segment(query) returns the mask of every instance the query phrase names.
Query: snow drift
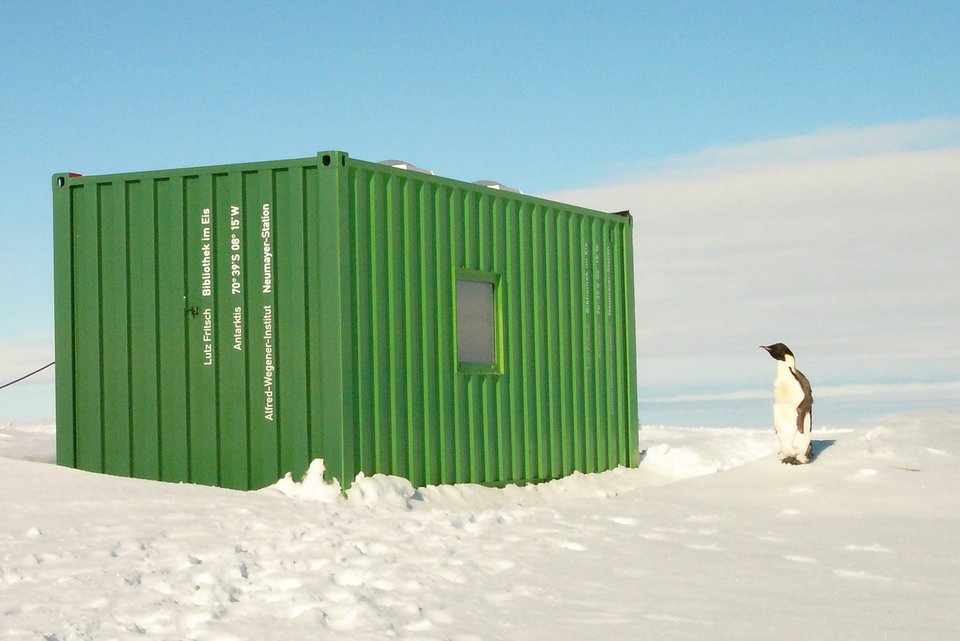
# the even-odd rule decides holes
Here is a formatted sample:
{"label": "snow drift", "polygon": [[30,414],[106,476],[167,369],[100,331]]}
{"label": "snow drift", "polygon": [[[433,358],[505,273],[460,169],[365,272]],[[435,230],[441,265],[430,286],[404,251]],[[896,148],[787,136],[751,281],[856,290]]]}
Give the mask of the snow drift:
{"label": "snow drift", "polygon": [[640,442],[646,453],[639,469],[574,476],[547,484],[493,489],[470,485],[415,488],[403,479],[378,475],[358,479],[344,497],[338,484],[324,483],[320,461],[301,479],[286,478],[257,493],[95,475],[53,466],[53,426],[0,426],[0,635],[5,639],[206,639],[585,639],[946,639],[956,633],[960,598],[960,511],[957,500],[960,411],[897,416],[874,426],[815,431],[816,462],[796,468],[778,464],[771,430],[642,428]]}

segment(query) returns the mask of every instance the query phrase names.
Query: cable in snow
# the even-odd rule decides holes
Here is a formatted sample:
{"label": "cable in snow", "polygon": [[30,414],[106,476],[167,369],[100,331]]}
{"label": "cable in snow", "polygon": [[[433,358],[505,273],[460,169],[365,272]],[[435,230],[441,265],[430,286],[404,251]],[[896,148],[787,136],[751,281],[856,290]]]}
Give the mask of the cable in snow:
{"label": "cable in snow", "polygon": [[21,381],[42,371],[54,365],[56,361],[54,361],[46,365],[17,379],[4,384],[0,385],[0,389],[3,389]]}

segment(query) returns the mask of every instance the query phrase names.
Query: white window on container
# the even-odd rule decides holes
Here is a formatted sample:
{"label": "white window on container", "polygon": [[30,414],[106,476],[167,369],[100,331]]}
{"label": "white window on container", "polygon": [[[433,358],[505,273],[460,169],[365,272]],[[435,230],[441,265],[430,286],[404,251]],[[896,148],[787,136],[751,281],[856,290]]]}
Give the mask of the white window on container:
{"label": "white window on container", "polygon": [[457,358],[460,371],[494,373],[497,368],[497,327],[496,286],[495,275],[480,274],[470,278],[459,278],[456,283],[456,318]]}

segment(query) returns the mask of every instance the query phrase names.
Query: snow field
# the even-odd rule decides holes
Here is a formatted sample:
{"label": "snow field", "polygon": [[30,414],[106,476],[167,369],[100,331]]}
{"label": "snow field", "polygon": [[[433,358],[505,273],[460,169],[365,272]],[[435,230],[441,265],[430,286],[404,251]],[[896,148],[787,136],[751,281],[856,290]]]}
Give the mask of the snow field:
{"label": "snow field", "polygon": [[639,469],[571,477],[542,485],[493,489],[470,485],[414,488],[404,479],[379,475],[357,479],[343,499],[338,487],[323,482],[319,461],[300,482],[287,478],[257,493],[116,478],[52,466],[53,426],[0,426],[0,639],[63,641],[82,639],[454,639],[767,639],[947,639],[958,629],[960,509],[954,493],[960,479],[955,452],[960,441],[960,411],[901,416],[869,427],[815,431],[816,461],[795,468],[777,463],[773,430],[644,427],[640,434],[645,456]]}

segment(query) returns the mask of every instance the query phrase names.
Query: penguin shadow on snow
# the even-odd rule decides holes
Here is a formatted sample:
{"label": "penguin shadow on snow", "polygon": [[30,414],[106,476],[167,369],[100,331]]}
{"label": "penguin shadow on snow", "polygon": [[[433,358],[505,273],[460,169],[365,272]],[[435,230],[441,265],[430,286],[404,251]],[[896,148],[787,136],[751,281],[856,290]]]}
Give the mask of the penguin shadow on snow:
{"label": "penguin shadow on snow", "polygon": [[808,456],[809,460],[804,463],[798,462],[794,456],[786,459],[781,460],[781,462],[790,466],[799,466],[811,464],[819,458],[820,454],[832,446],[836,443],[836,439],[811,439],[809,452]]}
{"label": "penguin shadow on snow", "polygon": [[833,446],[837,441],[834,439],[813,439],[811,442],[812,453],[810,463],[814,462],[819,458],[821,453]]}

